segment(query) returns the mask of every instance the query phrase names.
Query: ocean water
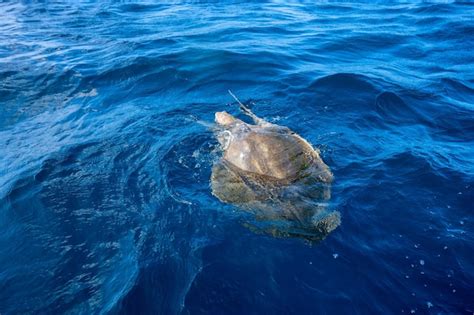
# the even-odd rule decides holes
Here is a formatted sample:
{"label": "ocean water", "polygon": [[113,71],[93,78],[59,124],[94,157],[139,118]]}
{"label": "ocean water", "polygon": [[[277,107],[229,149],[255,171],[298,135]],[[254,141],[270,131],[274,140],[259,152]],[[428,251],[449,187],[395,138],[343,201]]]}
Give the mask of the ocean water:
{"label": "ocean water", "polygon": [[[472,2],[370,4],[366,3],[189,3],[161,4],[31,3],[0,3],[0,314],[396,314],[470,314],[474,313],[474,10]],[[209,181],[213,162],[219,158],[219,147],[211,128],[215,111],[225,110],[241,116],[229,88],[260,117],[290,128],[316,146],[335,175],[329,207],[341,213],[341,225],[319,244],[294,237],[277,237],[248,230],[245,223],[257,219],[232,205],[222,203],[211,194]]]}

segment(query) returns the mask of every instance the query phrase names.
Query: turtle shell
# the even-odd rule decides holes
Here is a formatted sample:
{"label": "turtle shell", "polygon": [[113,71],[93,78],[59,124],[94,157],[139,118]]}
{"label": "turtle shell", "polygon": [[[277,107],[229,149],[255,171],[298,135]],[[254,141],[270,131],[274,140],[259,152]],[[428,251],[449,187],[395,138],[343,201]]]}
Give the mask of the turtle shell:
{"label": "turtle shell", "polygon": [[309,171],[320,173],[320,180],[326,182],[332,182],[332,175],[328,168],[321,159],[318,152],[306,141],[286,127],[271,125],[270,127],[252,126],[246,124],[234,127],[231,131],[232,138],[223,154],[223,160],[232,164],[240,170],[257,174],[280,180],[292,181],[303,177],[313,175]]}
{"label": "turtle shell", "polygon": [[300,236],[310,240],[321,240],[340,224],[339,212],[328,212],[326,208],[326,202],[330,197],[330,184],[333,180],[333,176],[327,165],[323,162],[319,155],[319,151],[315,149],[305,140],[287,128],[271,124],[259,125],[250,125],[240,121],[229,128],[225,128],[225,136],[219,140],[224,150],[222,158],[214,163],[211,176],[211,186],[213,195],[224,202],[238,205],[242,208],[254,212],[258,219],[257,230],[274,235],[287,236]]}

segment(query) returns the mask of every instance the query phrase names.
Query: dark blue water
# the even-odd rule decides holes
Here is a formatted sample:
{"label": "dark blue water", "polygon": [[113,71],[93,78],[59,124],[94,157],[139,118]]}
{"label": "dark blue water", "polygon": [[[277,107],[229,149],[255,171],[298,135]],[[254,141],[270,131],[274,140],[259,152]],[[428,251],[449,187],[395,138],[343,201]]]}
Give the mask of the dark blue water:
{"label": "dark blue water", "polygon": [[[470,3],[368,5],[361,3],[329,4],[181,4],[159,5],[137,4],[2,4],[0,13],[0,313],[139,314],[263,313],[270,314],[310,314],[473,313],[474,303],[474,6]],[[215,111],[225,110],[238,115],[238,108],[226,91],[230,88],[260,116],[291,128],[319,148],[335,176],[330,207],[342,213],[342,224],[323,241],[312,245],[299,238],[279,238],[252,232],[244,226],[252,217],[232,205],[224,204],[211,195],[209,181],[212,163],[219,157],[217,140],[204,122],[212,122]]]}

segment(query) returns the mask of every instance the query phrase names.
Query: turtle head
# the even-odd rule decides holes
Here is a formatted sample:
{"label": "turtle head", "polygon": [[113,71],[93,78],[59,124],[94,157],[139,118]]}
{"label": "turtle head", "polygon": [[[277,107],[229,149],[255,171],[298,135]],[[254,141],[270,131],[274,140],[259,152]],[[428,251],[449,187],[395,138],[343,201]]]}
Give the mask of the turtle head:
{"label": "turtle head", "polygon": [[232,140],[232,128],[238,120],[234,117],[228,113],[224,111],[220,112],[215,112],[215,121],[217,125],[216,134],[218,142],[221,144],[223,150],[226,150],[229,146]]}
{"label": "turtle head", "polygon": [[215,122],[222,127],[227,127],[231,125],[235,122],[239,120],[235,118],[235,117],[224,111],[220,112],[216,112],[215,115]]}

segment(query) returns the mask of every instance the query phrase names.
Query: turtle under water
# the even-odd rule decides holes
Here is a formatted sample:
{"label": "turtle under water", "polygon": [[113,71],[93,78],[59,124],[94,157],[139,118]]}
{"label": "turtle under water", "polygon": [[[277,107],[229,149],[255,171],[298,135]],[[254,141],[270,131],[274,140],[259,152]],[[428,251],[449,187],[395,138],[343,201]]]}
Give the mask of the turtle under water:
{"label": "turtle under water", "polygon": [[243,113],[251,117],[255,124],[249,124],[225,112],[217,112],[214,117],[217,124],[216,135],[223,152],[222,157],[213,165],[211,177],[212,194],[224,202],[233,204],[254,212],[259,220],[255,220],[255,224],[246,224],[257,232],[269,233],[275,236],[299,236],[311,241],[323,239],[340,224],[340,212],[328,210],[327,202],[330,198],[330,187],[334,177],[328,166],[321,159],[319,150],[315,149],[304,139],[288,128],[270,123],[256,116],[231,93],[238,102]]}

